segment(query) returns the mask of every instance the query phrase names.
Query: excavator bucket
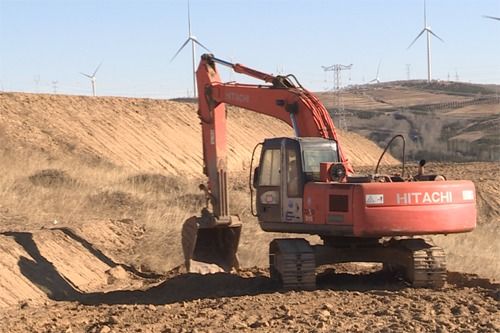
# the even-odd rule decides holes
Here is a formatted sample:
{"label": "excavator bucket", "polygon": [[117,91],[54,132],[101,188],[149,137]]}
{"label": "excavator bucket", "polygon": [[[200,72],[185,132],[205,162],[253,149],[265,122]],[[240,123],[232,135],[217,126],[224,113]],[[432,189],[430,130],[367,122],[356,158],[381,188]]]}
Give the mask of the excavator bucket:
{"label": "excavator bucket", "polygon": [[182,228],[182,244],[185,261],[185,265],[188,272],[195,273],[206,274],[220,272],[229,272],[235,269],[239,269],[239,265],[237,256],[237,252],[241,230],[241,222],[237,221],[230,224],[222,225],[208,225],[203,218],[194,216],[186,220]]}

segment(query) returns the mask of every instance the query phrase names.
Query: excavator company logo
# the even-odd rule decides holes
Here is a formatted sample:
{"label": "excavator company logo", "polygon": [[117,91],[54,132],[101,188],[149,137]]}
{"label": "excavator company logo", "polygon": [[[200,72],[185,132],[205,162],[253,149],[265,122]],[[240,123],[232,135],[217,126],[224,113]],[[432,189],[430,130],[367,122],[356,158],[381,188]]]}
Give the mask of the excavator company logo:
{"label": "excavator company logo", "polygon": [[422,192],[400,193],[396,193],[396,203],[400,205],[421,204],[444,203],[453,203],[452,192],[447,192]]}
{"label": "excavator company logo", "polygon": [[249,95],[232,92],[226,92],[225,96],[227,100],[236,102],[241,103],[249,103],[250,101],[250,97]]}

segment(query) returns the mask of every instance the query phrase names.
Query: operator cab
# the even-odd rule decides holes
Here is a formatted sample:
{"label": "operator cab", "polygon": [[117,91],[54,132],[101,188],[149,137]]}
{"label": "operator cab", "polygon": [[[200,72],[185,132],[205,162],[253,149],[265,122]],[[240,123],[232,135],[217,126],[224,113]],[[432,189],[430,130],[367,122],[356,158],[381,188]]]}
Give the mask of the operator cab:
{"label": "operator cab", "polygon": [[320,181],[320,162],[339,162],[339,154],[336,141],[318,137],[300,138],[278,138],[266,139],[263,144],[259,165],[254,175],[254,187],[256,187],[256,201],[257,213],[260,222],[302,222],[302,203],[305,183],[313,181]]}

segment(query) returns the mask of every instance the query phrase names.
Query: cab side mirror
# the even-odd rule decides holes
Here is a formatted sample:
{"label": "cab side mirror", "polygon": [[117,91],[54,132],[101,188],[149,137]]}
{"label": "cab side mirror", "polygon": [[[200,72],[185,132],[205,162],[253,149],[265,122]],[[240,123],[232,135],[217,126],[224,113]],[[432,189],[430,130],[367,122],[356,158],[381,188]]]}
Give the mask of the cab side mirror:
{"label": "cab side mirror", "polygon": [[252,182],[253,187],[256,188],[257,188],[259,177],[259,167],[256,167],[254,170]]}

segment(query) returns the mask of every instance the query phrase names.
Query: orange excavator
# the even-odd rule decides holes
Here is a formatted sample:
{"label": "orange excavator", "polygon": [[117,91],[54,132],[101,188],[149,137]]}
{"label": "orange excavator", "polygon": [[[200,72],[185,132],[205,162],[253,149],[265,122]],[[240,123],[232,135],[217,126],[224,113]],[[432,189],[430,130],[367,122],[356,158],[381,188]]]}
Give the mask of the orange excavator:
{"label": "orange excavator", "polygon": [[[418,236],[467,232],[476,227],[476,194],[474,184],[470,181],[446,180],[444,176],[423,174],[425,161],[421,160],[418,175],[405,175],[404,158],[401,172],[397,174],[378,173],[379,163],[390,144],[401,135],[394,137],[385,149],[373,174],[355,174],[343,151],[332,120],[327,110],[314,95],[302,87],[293,75],[275,76],[219,59],[210,54],[203,54],[197,72],[199,113],[202,129],[204,171],[209,183],[200,185],[207,197],[207,205],[198,216],[194,216],[185,221],[182,231],[182,243],[186,267],[190,272],[231,271],[239,268],[237,250],[242,226],[240,218],[229,211],[227,156],[226,103],[282,120],[293,128],[295,136],[265,139],[261,145],[260,160],[251,177],[251,197],[255,200],[256,214],[262,230],[272,232],[317,235],[322,239],[322,244],[312,245],[303,238],[274,239],[269,246],[269,266],[271,278],[278,280],[286,288],[315,289],[315,267],[327,264],[351,262],[368,262],[383,263],[384,267],[401,272],[413,287],[441,288],[446,280],[446,263],[444,250]],[[262,85],[221,82],[215,64],[227,66],[236,72],[266,82]]]}

